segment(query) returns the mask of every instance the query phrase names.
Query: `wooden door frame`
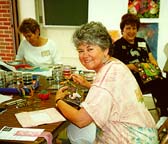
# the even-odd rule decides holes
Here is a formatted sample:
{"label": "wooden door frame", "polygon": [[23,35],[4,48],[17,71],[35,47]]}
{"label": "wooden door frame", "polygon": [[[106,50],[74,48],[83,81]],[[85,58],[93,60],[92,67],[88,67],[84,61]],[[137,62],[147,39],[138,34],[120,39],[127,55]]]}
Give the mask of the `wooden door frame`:
{"label": "wooden door frame", "polygon": [[19,46],[20,41],[20,37],[18,31],[19,22],[18,18],[19,20],[18,15],[18,5],[17,0],[11,0],[12,10],[12,16],[13,22],[12,26],[14,31],[14,42],[15,50],[16,54]]}

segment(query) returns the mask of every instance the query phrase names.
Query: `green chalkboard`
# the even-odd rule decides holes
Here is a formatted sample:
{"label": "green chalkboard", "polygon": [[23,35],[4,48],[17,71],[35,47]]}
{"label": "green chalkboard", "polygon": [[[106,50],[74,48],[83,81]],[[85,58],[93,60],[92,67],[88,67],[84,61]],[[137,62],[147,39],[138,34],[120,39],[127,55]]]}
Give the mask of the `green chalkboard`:
{"label": "green chalkboard", "polygon": [[43,0],[44,21],[46,26],[48,25],[49,26],[55,25],[58,26],[78,26],[87,22],[88,22],[88,0]]}

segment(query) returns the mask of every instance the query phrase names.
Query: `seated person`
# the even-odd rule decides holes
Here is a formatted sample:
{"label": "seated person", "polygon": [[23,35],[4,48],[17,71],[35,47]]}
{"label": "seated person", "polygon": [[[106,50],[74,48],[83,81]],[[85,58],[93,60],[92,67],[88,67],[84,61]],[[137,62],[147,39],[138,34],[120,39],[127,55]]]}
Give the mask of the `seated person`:
{"label": "seated person", "polygon": [[51,39],[48,39],[40,36],[40,26],[37,22],[37,21],[31,18],[26,18],[28,19],[24,19],[19,27],[19,32],[22,33],[25,38],[25,39],[22,40],[19,46],[17,54],[15,60],[18,61],[22,61],[24,64],[24,62],[34,66],[44,66],[57,64],[61,64],[61,55],[59,51],[59,49]]}
{"label": "seated person", "polygon": [[[145,106],[143,102],[143,98],[142,93],[136,80],[126,65],[111,55],[110,52],[112,48],[112,40],[106,28],[99,22],[90,22],[83,25],[75,31],[73,37],[73,41],[77,49],[80,61],[88,70],[94,70],[96,73],[96,75],[87,94],[86,98],[81,104],[79,109],[74,108],[62,99],[69,94],[67,86],[60,88],[57,92],[55,97],[56,107],[62,114],[66,119],[79,128],[84,128],[88,126],[94,122],[97,127],[96,138],[94,143],[99,144],[125,144],[146,143],[157,144],[158,142],[157,130],[155,126],[155,122],[150,113]],[[88,130],[88,134],[90,133]]]}
{"label": "seated person", "polygon": [[168,112],[167,110],[168,106],[167,99],[167,95],[166,82],[164,76],[160,79],[152,80],[152,81],[145,84],[142,81],[139,75],[139,69],[137,65],[137,63],[149,63],[149,62],[156,66],[158,66],[157,62],[152,54],[152,53],[146,41],[142,38],[140,38],[136,37],[136,35],[140,26],[140,22],[139,18],[135,15],[131,14],[126,14],[124,15],[123,15],[121,20],[120,27],[122,35],[122,37],[114,43],[114,54],[113,56],[117,58],[126,64],[130,70],[131,70],[139,84],[141,89],[143,93],[150,92],[151,92],[153,96],[157,99],[157,104],[161,111],[161,116],[168,116]]}

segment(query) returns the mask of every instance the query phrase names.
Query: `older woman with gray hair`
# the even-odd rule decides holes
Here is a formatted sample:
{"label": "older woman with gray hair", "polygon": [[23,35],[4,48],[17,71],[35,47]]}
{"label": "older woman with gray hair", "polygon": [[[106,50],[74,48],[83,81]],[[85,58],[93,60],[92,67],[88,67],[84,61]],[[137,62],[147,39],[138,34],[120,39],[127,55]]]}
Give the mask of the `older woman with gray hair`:
{"label": "older woman with gray hair", "polygon": [[73,41],[77,49],[79,57],[80,62],[89,70],[93,70],[96,72],[96,76],[90,88],[85,100],[81,104],[81,109],[76,109],[65,102],[63,99],[67,94],[68,87],[63,87],[59,89],[55,97],[56,104],[56,108],[63,114],[65,118],[75,125],[80,128],[84,128],[91,124],[91,123],[95,123],[97,127],[96,139],[95,139],[94,143],[99,144],[135,144],[140,143],[145,144],[150,143],[154,144],[158,144],[157,129],[155,128],[155,124],[154,120],[149,112],[146,108],[143,101],[142,93],[136,80],[127,66],[117,59],[111,56],[112,52],[112,41],[110,36],[106,28],[99,22],[90,22],[83,25],[78,29],[75,32],[73,36]]}

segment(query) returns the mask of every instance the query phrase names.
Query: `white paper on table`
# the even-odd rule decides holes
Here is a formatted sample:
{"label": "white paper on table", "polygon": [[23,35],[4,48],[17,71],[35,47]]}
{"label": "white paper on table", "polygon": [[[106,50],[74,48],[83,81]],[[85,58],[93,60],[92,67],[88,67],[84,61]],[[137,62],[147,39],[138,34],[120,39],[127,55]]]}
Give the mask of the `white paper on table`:
{"label": "white paper on table", "polygon": [[4,102],[12,99],[12,96],[11,96],[0,94],[0,104]]}
{"label": "white paper on table", "polygon": [[27,112],[16,113],[15,115],[17,119],[22,126],[23,127],[29,127],[38,126],[38,125],[51,123],[65,121],[66,119],[54,108],[50,108],[46,109],[40,110],[35,111]]}
{"label": "white paper on table", "polygon": [[15,73],[16,69],[14,66],[11,66],[4,62],[0,60],[0,65],[4,67],[10,71],[14,71]]}
{"label": "white paper on table", "polygon": [[0,139],[7,140],[13,140],[28,141],[34,141],[38,138],[37,137],[41,135],[41,133],[45,130],[43,129],[24,128],[20,128],[10,127],[4,126],[0,131]]}

